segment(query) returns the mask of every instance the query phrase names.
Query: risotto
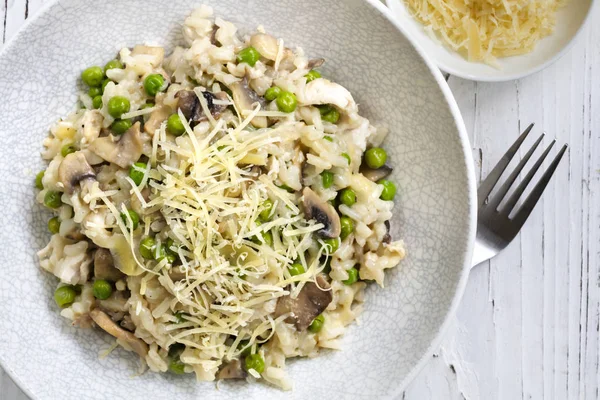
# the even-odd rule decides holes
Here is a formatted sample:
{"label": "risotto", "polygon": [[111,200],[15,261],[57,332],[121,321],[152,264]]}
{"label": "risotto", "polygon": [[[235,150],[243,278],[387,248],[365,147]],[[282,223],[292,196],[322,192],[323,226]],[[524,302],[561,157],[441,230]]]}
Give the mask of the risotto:
{"label": "risotto", "polygon": [[146,45],[125,48],[102,68],[94,65],[80,75],[87,90],[80,95],[80,107],[51,127],[42,155],[50,164],[36,177],[37,200],[55,213],[47,224],[52,236],[47,246],[38,253],[41,267],[60,279],[54,297],[62,316],[81,328],[96,327],[112,335],[120,346],[139,355],[144,366],[155,372],[194,373],[199,381],[230,379],[262,380],[288,391],[292,385],[284,367],[288,358],[317,356],[322,349],[338,349],[345,330],[361,313],[365,286],[371,282],[384,287],[384,270],[398,266],[405,253],[402,241],[393,241],[389,232],[396,186],[386,178],[393,172],[381,145],[386,133],[359,115],[357,104],[347,89],[317,72],[325,59],[308,59],[300,48],[292,49],[259,27],[256,32],[241,37],[232,23],[213,17],[210,7],[197,8],[183,23],[184,44],[165,58],[164,48]]}

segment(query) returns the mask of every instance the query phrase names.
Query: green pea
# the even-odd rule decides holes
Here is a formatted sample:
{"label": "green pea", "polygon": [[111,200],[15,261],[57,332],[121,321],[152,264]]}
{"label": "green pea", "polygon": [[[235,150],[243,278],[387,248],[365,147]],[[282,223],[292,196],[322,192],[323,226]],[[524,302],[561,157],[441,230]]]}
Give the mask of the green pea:
{"label": "green pea", "polygon": [[272,233],[269,231],[265,231],[267,232],[263,232],[262,235],[264,241],[268,246],[272,246],[273,244],[273,240]]}
{"label": "green pea", "polygon": [[346,188],[341,191],[339,197],[340,195],[340,199],[341,203],[346,205],[350,207],[356,203],[356,196],[355,192],[351,189],[350,188]]}
{"label": "green pea", "polygon": [[353,267],[348,270],[347,271],[349,277],[348,278],[348,279],[341,281],[346,285],[351,285],[356,282],[358,281],[358,270],[355,268]]}
{"label": "green pea", "polygon": [[272,217],[271,213],[273,208],[273,201],[269,199],[268,199],[263,202],[263,209],[259,215],[260,218],[264,221],[269,221]]}
{"label": "green pea", "polygon": [[97,66],[93,66],[88,68],[83,71],[81,75],[82,79],[88,86],[92,87],[96,86],[100,86],[104,78],[104,74],[103,69]]}
{"label": "green pea", "polygon": [[246,63],[252,67],[255,66],[256,62],[260,59],[260,54],[254,47],[250,46],[240,51],[237,56],[237,59],[239,63]]}
{"label": "green pea", "polygon": [[166,251],[176,256],[178,255],[178,250],[179,246],[176,246],[174,240],[170,238],[169,237],[166,243]]}
{"label": "green pea", "polygon": [[351,234],[354,230],[354,225],[353,221],[350,217],[346,216],[342,216],[341,218],[340,216],[341,232],[340,236],[342,240],[343,240]]}
{"label": "green pea", "polygon": [[55,234],[59,232],[61,223],[58,217],[52,217],[48,222],[48,230],[53,234]]}
{"label": "green pea", "polygon": [[104,73],[109,70],[112,69],[123,69],[124,67],[123,63],[120,60],[114,59],[105,64],[104,69]]}
{"label": "green pea", "polygon": [[321,314],[315,318],[309,326],[308,328],[312,333],[316,333],[320,332],[324,324],[325,320],[323,314]]}
{"label": "green pea", "polygon": [[92,101],[92,104],[94,109],[98,109],[102,108],[103,104],[102,96],[101,95],[95,96]]}
{"label": "green pea", "polygon": [[156,243],[155,238],[148,236],[141,240],[139,248],[140,253],[144,259],[155,259]]}
{"label": "green pea", "polygon": [[180,375],[185,373],[185,364],[179,359],[171,359],[170,363],[169,364],[169,369],[172,373]]}
{"label": "green pea", "polygon": [[[168,356],[172,358],[179,357],[181,354],[185,349],[185,345],[181,343],[175,343],[170,346],[169,347],[168,352]],[[181,312],[177,312],[182,314],[184,314]]]}
{"label": "green pea", "polygon": [[288,91],[282,91],[275,101],[279,110],[286,113],[291,113],[296,109],[297,105],[297,100],[296,96],[292,93]]}
{"label": "green pea", "polygon": [[111,82],[111,80],[107,78],[108,79],[103,80],[101,87],[102,93],[104,93],[106,87],[109,82]]}
{"label": "green pea", "polygon": [[317,71],[315,70],[311,70],[305,75],[306,81],[307,83],[319,78],[321,78],[322,75]]}
{"label": "green pea", "polygon": [[160,92],[166,88],[164,77],[160,74],[151,74],[146,77],[144,81],[144,88],[146,92],[149,96],[156,96],[156,94]]}
{"label": "green pea", "polygon": [[345,158],[346,158],[348,165],[352,164],[351,163],[351,157],[346,153],[342,153],[341,156]]}
{"label": "green pea", "polygon": [[172,264],[176,261],[177,257],[173,252],[168,249],[168,244],[162,244],[159,249],[159,254],[156,260],[160,262],[164,259],[168,260],[167,261],[167,264]]}
{"label": "green pea", "polygon": [[43,183],[42,181],[45,173],[45,169],[44,171],[41,171],[36,174],[35,183],[35,187],[41,190],[43,189]]}
{"label": "green pea", "polygon": [[331,272],[331,261],[332,257],[327,256],[325,259],[325,263],[324,267],[322,271],[323,273],[328,274]]}
{"label": "green pea", "polygon": [[122,135],[132,126],[132,122],[129,118],[124,120],[116,120],[111,124],[111,128],[114,133],[118,135]]}
{"label": "green pea", "polygon": [[289,193],[294,193],[295,191],[294,189],[285,184],[280,184],[282,185],[276,185],[280,188],[287,191]]}
{"label": "green pea", "polygon": [[143,104],[140,108],[141,110],[151,108],[155,106],[155,104],[151,102]]}
{"label": "green pea", "polygon": [[266,90],[264,97],[267,101],[272,101],[276,99],[281,93],[282,89],[276,86],[273,86]]}
{"label": "green pea", "polygon": [[[126,215],[125,213],[121,213],[120,215],[123,222],[129,230],[131,228],[130,221],[129,223],[129,218],[131,219],[132,225],[132,230],[136,230],[138,228],[139,224],[139,215],[133,210],[128,210]],[[129,217],[128,219],[127,213]]]}
{"label": "green pea", "polygon": [[383,148],[376,147],[369,149],[365,152],[365,161],[370,168],[377,169],[382,167],[385,163],[387,159],[387,154]]}
{"label": "green pea", "polygon": [[104,300],[108,299],[111,295],[113,291],[112,285],[105,280],[95,280],[92,287],[93,291],[93,294],[97,299]]}
{"label": "green pea", "polygon": [[103,95],[102,94],[103,91],[101,87],[90,87],[88,91],[88,95],[93,99],[97,96]]}
{"label": "green pea", "polygon": [[241,355],[242,357],[246,357],[250,355],[252,352],[252,345],[250,345],[250,341],[248,340],[242,340],[238,345],[238,349],[241,350]]}
{"label": "green pea", "polygon": [[288,267],[288,270],[291,276],[296,276],[305,273],[305,269],[302,264],[298,263],[295,263]]}
{"label": "green pea", "polygon": [[137,186],[139,186],[143,180],[143,179],[145,175],[147,166],[146,163],[140,162],[135,162],[130,168],[129,172],[129,176],[134,182]]}
{"label": "green pea", "polygon": [[62,308],[68,307],[70,305],[74,302],[77,294],[75,290],[72,286],[61,286],[55,290],[54,299],[57,305]]}
{"label": "green pea", "polygon": [[126,97],[120,96],[114,96],[108,101],[107,108],[109,114],[114,118],[120,118],[122,114],[129,112],[130,108],[130,101]]}
{"label": "green pea", "polygon": [[325,140],[330,141],[328,142],[333,142],[333,137],[329,135],[326,135],[322,138]]}
{"label": "green pea", "polygon": [[69,154],[74,153],[76,150],[76,146],[75,148],[74,144],[65,144],[61,149],[61,154],[64,158],[65,157]]}
{"label": "green pea", "polygon": [[339,238],[333,238],[331,239],[327,239],[323,240],[323,241],[328,252],[328,254],[332,254],[336,252],[338,250],[339,246],[340,243]]}
{"label": "green pea", "polygon": [[329,171],[323,171],[321,174],[322,180],[322,184],[325,189],[329,188],[333,185],[334,177],[333,173]]}
{"label": "green pea", "polygon": [[392,182],[388,180],[384,179],[380,179],[377,183],[383,186],[383,190],[380,196],[380,199],[387,201],[392,201],[394,198],[396,194],[396,185]]}
{"label": "green pea", "polygon": [[334,110],[334,107],[328,104],[324,104],[322,105],[317,105],[318,110],[319,109],[321,116],[322,116],[330,112],[330,111]]}
{"label": "green pea", "polygon": [[340,114],[335,108],[324,115],[322,116],[322,120],[325,121],[329,122],[334,124],[338,122],[340,115]]}
{"label": "green pea", "polygon": [[47,191],[44,197],[44,203],[47,207],[55,209],[60,207],[62,204],[61,196],[62,196],[61,192],[53,191]]}
{"label": "green pea", "polygon": [[167,130],[172,134],[176,136],[179,136],[185,133],[185,128],[178,114],[173,114],[168,118],[167,123]]}
{"label": "green pea", "polygon": [[174,315],[177,320],[178,325],[187,321],[184,317],[185,316],[189,315],[188,314],[182,311],[177,311]]}
{"label": "green pea", "polygon": [[245,362],[246,370],[248,370],[252,369],[259,373],[263,373],[265,368],[265,364],[264,360],[260,354],[251,354],[246,357],[245,358]]}

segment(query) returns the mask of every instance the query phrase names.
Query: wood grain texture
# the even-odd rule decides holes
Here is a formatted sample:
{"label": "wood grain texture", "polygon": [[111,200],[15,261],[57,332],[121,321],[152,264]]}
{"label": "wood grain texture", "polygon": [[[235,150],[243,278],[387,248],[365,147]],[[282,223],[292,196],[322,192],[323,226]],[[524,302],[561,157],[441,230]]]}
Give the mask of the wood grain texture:
{"label": "wood grain texture", "polygon": [[[502,254],[472,271],[463,300],[440,349],[401,397],[406,400],[439,399],[598,399],[600,383],[599,359],[600,295],[600,112],[600,25],[600,15],[596,14],[571,51],[554,65],[539,73],[521,80],[497,84],[479,83],[449,77],[448,81],[462,112],[471,140],[478,178],[485,177],[522,129],[531,122],[536,122],[534,133],[526,142],[530,145],[537,134],[546,131],[545,146],[556,137],[558,144],[569,143],[570,149],[537,207],[520,235]],[[43,0],[0,0],[3,42],[9,39],[27,18],[31,18],[43,4]],[[4,372],[0,370],[0,399],[23,400],[27,398]]]}

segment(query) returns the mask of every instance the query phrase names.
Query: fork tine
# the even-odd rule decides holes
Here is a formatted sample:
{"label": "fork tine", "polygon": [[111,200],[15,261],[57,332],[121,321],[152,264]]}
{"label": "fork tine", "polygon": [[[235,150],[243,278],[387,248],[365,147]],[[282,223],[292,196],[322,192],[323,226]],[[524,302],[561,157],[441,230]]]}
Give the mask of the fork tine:
{"label": "fork tine", "polygon": [[527,186],[533,178],[535,174],[539,169],[547,156],[556,142],[556,140],[553,140],[544,151],[524,178],[519,184],[502,209],[502,213],[508,216],[520,198],[523,194]]}
{"label": "fork tine", "polygon": [[492,170],[484,181],[480,185],[478,191],[478,206],[481,207],[499,180],[505,170],[523,142],[531,131],[535,123],[531,123],[508,150]]}
{"label": "fork tine", "polygon": [[528,196],[522,206],[512,220],[519,229],[522,227],[537,203],[561,160],[568,147],[566,143],[561,149],[532,191]]}
{"label": "fork tine", "polygon": [[504,198],[522,170],[533,154],[543,139],[545,135],[543,133],[536,141],[531,148],[520,161],[514,170],[503,184],[499,190],[488,203],[488,207],[498,208],[498,206]]}

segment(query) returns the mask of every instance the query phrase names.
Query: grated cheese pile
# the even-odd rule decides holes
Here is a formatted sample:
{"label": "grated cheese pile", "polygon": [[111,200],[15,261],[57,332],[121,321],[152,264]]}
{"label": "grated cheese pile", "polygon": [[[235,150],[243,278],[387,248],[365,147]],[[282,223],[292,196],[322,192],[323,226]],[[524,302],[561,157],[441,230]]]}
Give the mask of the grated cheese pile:
{"label": "grated cheese pile", "polygon": [[495,66],[497,58],[519,55],[531,52],[539,40],[551,34],[555,26],[557,9],[564,4],[564,0],[404,0],[417,20],[421,22],[429,33],[441,37],[446,44],[469,60],[475,62],[483,62]]}
{"label": "grated cheese pile", "polygon": [[[276,319],[272,315],[277,298],[291,294],[295,295],[325,267],[317,260],[305,259],[305,251],[314,244],[313,233],[322,228],[322,224],[306,220],[297,205],[296,195],[278,187],[275,174],[265,174],[258,171],[257,165],[266,165],[269,144],[281,145],[296,140],[294,123],[284,123],[275,128],[248,130],[249,122],[261,111],[258,106],[248,117],[237,125],[213,120],[210,132],[203,139],[195,135],[180,111],[180,116],[188,134],[176,144],[167,136],[165,122],[153,137],[153,152],[149,162],[152,167],[140,185],[153,188],[149,202],[133,184],[132,194],[136,195],[145,210],[145,229],[149,230],[153,223],[164,223],[162,231],[167,232],[177,245],[170,248],[182,262],[182,267],[169,267],[166,259],[160,262],[137,260],[142,276],[139,292],[144,297],[150,280],[156,279],[173,295],[153,311],[154,318],[173,318],[164,347],[179,343],[204,352],[211,348],[212,359],[231,359],[239,355],[247,345],[239,346],[243,337],[250,346],[267,342],[274,333],[275,325],[285,319],[286,314]],[[209,369],[214,367],[215,361],[201,357],[193,351],[186,351],[181,357],[182,361]],[[263,223],[257,222],[267,199],[273,199],[272,220]],[[292,277],[288,267],[295,262],[303,263],[306,273]],[[185,275],[185,280],[172,279],[170,275],[174,268]],[[272,244],[264,242],[263,232],[272,232]],[[124,233],[133,250],[135,246],[133,235]],[[232,342],[227,340],[230,335],[238,338]],[[178,316],[177,320],[169,315],[173,312]],[[116,220],[118,211],[112,206]]]}

